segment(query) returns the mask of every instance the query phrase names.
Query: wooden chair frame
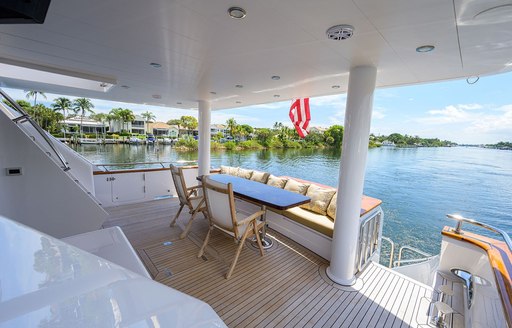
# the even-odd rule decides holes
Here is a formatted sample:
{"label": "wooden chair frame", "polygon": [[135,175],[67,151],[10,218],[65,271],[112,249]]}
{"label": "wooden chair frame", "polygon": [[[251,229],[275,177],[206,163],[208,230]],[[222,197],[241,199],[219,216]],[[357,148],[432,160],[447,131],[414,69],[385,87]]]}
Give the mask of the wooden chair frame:
{"label": "wooden chair frame", "polygon": [[[261,210],[249,216],[241,221],[237,220],[235,203],[232,184],[228,183],[225,188],[220,188],[209,183],[209,178],[205,175],[202,180],[203,192],[206,206],[207,216],[210,225],[207,235],[199,252],[198,257],[202,257],[211,235],[214,228],[217,228],[225,232],[232,232],[235,240],[239,244],[229,269],[225,276],[226,280],[230,278],[233,272],[241,251],[247,238],[255,234],[261,257],[264,256],[264,250],[261,241],[259,231],[263,226],[264,222],[260,222],[256,219],[264,215],[265,211]],[[214,223],[215,219],[208,205],[209,203],[207,189],[210,189],[220,193],[226,194],[229,198],[229,203],[232,226],[230,227],[224,226]],[[248,225],[243,234],[240,234],[239,227],[247,224]],[[248,226],[252,224],[252,228]]]}
{"label": "wooden chair frame", "polygon": [[[180,239],[184,239],[187,235],[192,225],[192,223],[196,216],[199,212],[206,213],[205,201],[203,196],[197,196],[197,190],[202,187],[198,185],[197,186],[187,187],[186,184],[183,172],[183,168],[171,164],[170,167],[172,177],[180,202],[180,207],[177,213],[171,222],[170,227],[175,226],[176,222],[184,207],[187,206],[191,215],[191,216],[186,226],[184,231],[180,235]],[[193,206],[192,201],[196,199],[200,201],[196,207]],[[181,187],[183,194],[181,195],[180,187],[179,183],[181,183]]]}

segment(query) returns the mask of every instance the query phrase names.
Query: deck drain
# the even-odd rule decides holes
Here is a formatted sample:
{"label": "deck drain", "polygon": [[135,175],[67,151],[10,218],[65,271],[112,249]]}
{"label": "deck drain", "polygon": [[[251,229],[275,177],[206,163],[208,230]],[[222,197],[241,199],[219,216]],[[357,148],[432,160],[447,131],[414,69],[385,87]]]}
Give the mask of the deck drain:
{"label": "deck drain", "polygon": [[163,241],[163,246],[171,246],[173,243],[170,241],[165,241],[164,243]]}
{"label": "deck drain", "polygon": [[173,275],[171,270],[168,268],[167,267],[164,271],[165,276],[168,277],[172,277],[172,275]]}
{"label": "deck drain", "polygon": [[208,258],[204,255],[201,256],[201,257],[204,261],[208,261]]}

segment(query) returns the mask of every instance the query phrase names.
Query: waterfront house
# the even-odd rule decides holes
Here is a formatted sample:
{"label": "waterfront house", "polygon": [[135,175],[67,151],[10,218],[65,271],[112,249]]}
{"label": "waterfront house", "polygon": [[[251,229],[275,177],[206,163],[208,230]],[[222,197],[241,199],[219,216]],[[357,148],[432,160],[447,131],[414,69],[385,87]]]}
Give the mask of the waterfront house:
{"label": "waterfront house", "polygon": [[65,126],[66,132],[80,132],[80,125],[82,125],[82,132],[85,134],[93,134],[97,133],[100,134],[104,132],[104,128],[108,133],[108,127],[103,123],[93,119],[89,117],[84,117],[81,119],[79,115],[74,117],[70,117],[63,121],[63,123]]}
{"label": "waterfront house", "polygon": [[118,119],[111,122],[110,126],[110,130],[111,132],[118,133],[124,130],[128,131],[129,133],[138,134],[144,134],[148,131],[145,120],[140,116],[136,115],[134,121],[130,122],[122,122],[124,121]]}

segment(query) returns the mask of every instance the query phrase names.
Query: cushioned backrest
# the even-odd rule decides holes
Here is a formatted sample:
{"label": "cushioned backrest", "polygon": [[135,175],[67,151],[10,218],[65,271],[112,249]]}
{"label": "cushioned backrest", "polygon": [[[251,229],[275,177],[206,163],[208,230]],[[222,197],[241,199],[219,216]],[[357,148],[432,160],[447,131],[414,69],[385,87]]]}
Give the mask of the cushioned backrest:
{"label": "cushioned backrest", "polygon": [[319,187],[315,185],[311,185],[308,189],[306,195],[311,198],[310,203],[302,205],[300,207],[314,212],[319,214],[326,215],[328,206],[332,198],[336,191],[335,189],[327,189]]}
{"label": "cushioned backrest", "polygon": [[267,181],[267,185],[268,185],[279,188],[284,188],[287,181],[288,180],[284,178],[280,178],[273,175],[270,175]]}
{"label": "cushioned backrest", "polygon": [[336,216],[336,210],[337,204],[336,206],[337,198],[337,193],[335,193],[331,200],[327,209],[327,214],[330,219],[334,221]]}
{"label": "cushioned backrest", "polygon": [[293,179],[289,179],[286,183],[285,187],[283,188],[286,190],[304,195],[305,195],[310,185],[305,183],[299,182]]}
{"label": "cushioned backrest", "polygon": [[270,175],[269,173],[257,171],[253,171],[253,173],[250,179],[250,180],[255,181],[266,184],[268,179]]}
{"label": "cushioned backrest", "polygon": [[234,196],[224,192],[227,192],[227,185],[217,182],[205,177],[204,181],[205,193],[208,210],[208,212],[213,223],[227,230],[232,231],[234,230],[233,221],[231,214],[231,204],[230,197]]}
{"label": "cushioned backrest", "polygon": [[180,203],[187,203],[187,200],[185,188],[183,185],[181,176],[179,168],[171,164],[170,168],[172,177],[178,197],[180,201]]}
{"label": "cushioned backrest", "polygon": [[250,179],[253,173],[253,170],[250,170],[239,168],[237,174],[237,176],[245,179]]}

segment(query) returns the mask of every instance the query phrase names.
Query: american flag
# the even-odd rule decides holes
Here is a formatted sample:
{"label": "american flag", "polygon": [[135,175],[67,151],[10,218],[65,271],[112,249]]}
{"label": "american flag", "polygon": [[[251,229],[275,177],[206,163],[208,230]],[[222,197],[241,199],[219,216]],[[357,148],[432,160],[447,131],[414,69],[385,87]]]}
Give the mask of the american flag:
{"label": "american flag", "polygon": [[310,117],[309,98],[300,98],[302,99],[297,99],[293,101],[290,109],[289,116],[296,130],[301,138],[305,138],[309,131],[308,126],[309,128]]}

